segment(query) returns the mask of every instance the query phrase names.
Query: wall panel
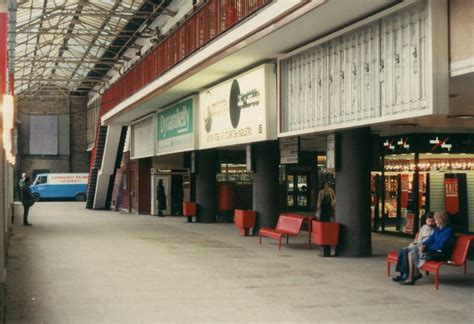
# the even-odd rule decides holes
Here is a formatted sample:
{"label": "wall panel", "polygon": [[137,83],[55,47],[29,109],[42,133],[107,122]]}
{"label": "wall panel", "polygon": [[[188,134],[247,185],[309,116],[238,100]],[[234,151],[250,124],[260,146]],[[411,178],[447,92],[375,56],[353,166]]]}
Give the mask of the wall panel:
{"label": "wall panel", "polygon": [[371,123],[431,114],[436,113],[434,96],[439,92],[441,82],[435,78],[447,76],[439,72],[434,53],[438,50],[433,47],[435,35],[430,32],[433,28],[429,14],[435,4],[424,1],[416,4],[333,38],[285,57],[279,60],[280,86],[280,133],[303,133],[366,125]]}

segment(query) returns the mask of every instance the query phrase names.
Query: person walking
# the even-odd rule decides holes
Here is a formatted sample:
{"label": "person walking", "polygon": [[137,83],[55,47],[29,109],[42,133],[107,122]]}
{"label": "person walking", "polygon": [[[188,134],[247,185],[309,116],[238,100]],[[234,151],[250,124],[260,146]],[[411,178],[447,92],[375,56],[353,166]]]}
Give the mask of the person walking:
{"label": "person walking", "polygon": [[31,181],[29,177],[25,176],[24,180],[24,184],[21,190],[21,199],[23,206],[24,211],[23,224],[25,226],[31,226],[32,224],[28,222],[28,218],[29,210],[34,203],[35,202],[31,191],[30,186]]}

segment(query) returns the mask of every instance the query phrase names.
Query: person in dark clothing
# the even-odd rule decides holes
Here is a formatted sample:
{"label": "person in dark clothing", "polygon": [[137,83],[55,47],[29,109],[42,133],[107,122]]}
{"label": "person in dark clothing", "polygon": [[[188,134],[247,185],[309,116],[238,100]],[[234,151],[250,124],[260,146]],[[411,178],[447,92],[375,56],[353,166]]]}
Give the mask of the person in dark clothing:
{"label": "person in dark clothing", "polygon": [[165,210],[167,209],[167,205],[166,198],[165,189],[163,185],[163,181],[161,178],[158,182],[157,189],[158,210],[158,216],[163,216],[163,210]]}
{"label": "person in dark clothing", "polygon": [[31,180],[27,175],[24,179],[24,184],[21,190],[21,198],[23,206],[24,212],[23,224],[24,226],[28,226],[32,225],[32,224],[28,222],[28,218],[29,210],[34,203],[34,200],[30,187]]}
{"label": "person in dark clothing", "polygon": [[317,212],[321,221],[330,221],[333,216],[333,212],[336,198],[334,190],[331,188],[327,182],[323,182],[323,188],[319,191],[318,195],[317,204]]}

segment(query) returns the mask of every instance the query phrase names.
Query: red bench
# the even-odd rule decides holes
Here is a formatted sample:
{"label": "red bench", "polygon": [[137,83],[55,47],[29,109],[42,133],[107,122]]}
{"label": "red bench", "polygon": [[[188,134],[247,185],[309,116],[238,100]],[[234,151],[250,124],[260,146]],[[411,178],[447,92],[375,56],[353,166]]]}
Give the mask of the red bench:
{"label": "red bench", "polygon": [[262,237],[267,237],[274,238],[279,240],[279,250],[281,250],[281,240],[283,236],[286,236],[287,244],[289,243],[289,235],[294,236],[298,235],[301,229],[304,219],[304,217],[294,217],[290,215],[281,214],[279,218],[277,225],[275,229],[267,228],[261,228],[259,232],[259,242],[261,245]]}
{"label": "red bench", "polygon": [[[439,268],[443,265],[455,266],[460,267],[464,266],[464,274],[467,274],[467,257],[468,251],[472,241],[474,240],[474,235],[467,235],[461,234],[457,236],[455,247],[452,254],[450,259],[446,262],[434,261],[426,261],[421,269],[427,272],[425,274],[434,273],[435,275],[435,288],[439,290]],[[392,263],[396,264],[398,257],[398,251],[391,251],[387,256],[387,275],[390,276],[390,264]]]}

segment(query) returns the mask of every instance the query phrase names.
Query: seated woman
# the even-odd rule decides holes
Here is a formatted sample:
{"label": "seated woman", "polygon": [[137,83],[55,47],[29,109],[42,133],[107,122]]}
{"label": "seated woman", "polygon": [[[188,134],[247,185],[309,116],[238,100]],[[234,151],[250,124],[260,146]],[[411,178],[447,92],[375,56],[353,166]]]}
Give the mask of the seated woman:
{"label": "seated woman", "polygon": [[400,275],[392,279],[396,282],[407,280],[408,275],[408,255],[410,252],[417,253],[421,247],[424,241],[430,237],[434,231],[435,224],[433,214],[429,213],[424,216],[424,221],[425,225],[422,226],[415,240],[407,247],[400,249],[399,253],[396,267],[396,271],[400,272]]}
{"label": "seated woman", "polygon": [[[454,247],[454,231],[452,227],[448,225],[449,221],[448,215],[445,213],[436,212],[434,216],[436,227],[433,234],[426,240],[423,243],[420,249],[416,249],[408,253],[408,264],[409,268],[408,277],[405,281],[401,281],[400,284],[405,285],[414,285],[415,281],[421,278],[422,276],[419,270],[423,265],[426,260],[441,261],[447,261],[451,254]],[[422,256],[420,250],[424,253]]]}

